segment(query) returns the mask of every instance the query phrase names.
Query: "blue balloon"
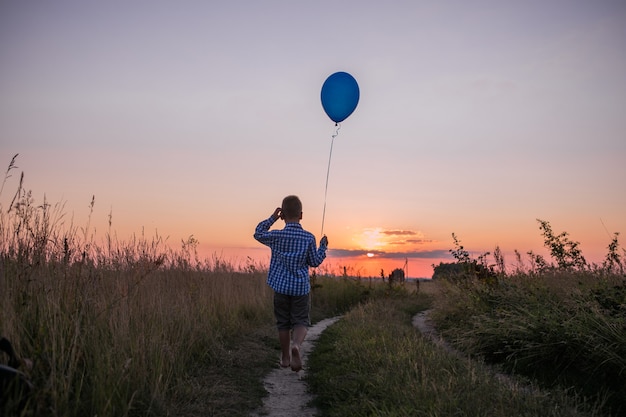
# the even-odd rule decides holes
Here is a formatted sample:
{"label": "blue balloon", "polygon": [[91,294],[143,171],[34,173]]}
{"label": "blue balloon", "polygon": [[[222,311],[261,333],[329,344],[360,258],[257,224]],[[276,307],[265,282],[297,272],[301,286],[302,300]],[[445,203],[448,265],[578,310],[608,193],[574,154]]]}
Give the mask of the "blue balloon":
{"label": "blue balloon", "polygon": [[331,120],[338,124],[351,115],[356,108],[358,103],[360,94],[358,85],[355,79],[349,74],[345,72],[336,72],[328,77],[322,86],[321,95],[321,100],[324,110]]}

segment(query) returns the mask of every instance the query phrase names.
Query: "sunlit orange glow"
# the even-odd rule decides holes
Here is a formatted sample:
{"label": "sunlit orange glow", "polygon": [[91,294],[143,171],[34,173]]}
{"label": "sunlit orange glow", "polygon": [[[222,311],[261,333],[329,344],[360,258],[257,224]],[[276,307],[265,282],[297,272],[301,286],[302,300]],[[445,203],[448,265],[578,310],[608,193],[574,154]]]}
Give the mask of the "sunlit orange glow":
{"label": "sunlit orange glow", "polygon": [[379,249],[385,246],[385,242],[383,240],[382,232],[381,228],[375,228],[371,229],[366,229],[362,231],[362,233],[358,234],[353,237],[353,240],[358,248],[364,249],[366,250]]}
{"label": "sunlit orange glow", "polygon": [[[431,278],[433,271],[432,265],[441,262],[449,262],[449,259],[423,258],[425,259],[411,258],[407,259],[403,258],[385,258],[369,252],[359,256],[352,256],[338,257],[334,256],[331,249],[327,258],[318,269],[318,274],[328,274],[336,276],[348,275],[353,277],[370,278],[381,278],[381,274],[386,277],[396,268],[405,269],[408,278]],[[200,257],[211,260],[218,259],[228,263],[237,268],[252,264],[262,267],[269,266],[270,250],[264,246],[244,248],[219,248],[200,245],[198,252]]]}

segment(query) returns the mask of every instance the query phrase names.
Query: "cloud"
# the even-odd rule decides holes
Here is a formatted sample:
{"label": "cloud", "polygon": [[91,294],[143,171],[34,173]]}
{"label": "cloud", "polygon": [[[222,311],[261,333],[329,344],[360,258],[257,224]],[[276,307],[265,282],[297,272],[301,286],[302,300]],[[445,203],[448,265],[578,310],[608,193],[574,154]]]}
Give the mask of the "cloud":
{"label": "cloud", "polygon": [[429,250],[436,241],[425,237],[423,232],[417,230],[397,229],[384,229],[380,227],[365,228],[359,233],[355,234],[353,240],[359,249],[340,249],[333,255],[338,257],[345,256],[360,256],[369,253],[374,254],[378,257],[383,258],[440,258],[442,253],[448,256],[448,251]]}
{"label": "cloud", "polygon": [[406,239],[406,243],[421,244],[428,243],[432,243],[435,241],[431,239],[408,239],[407,241]]}
{"label": "cloud", "polygon": [[433,243],[434,241],[435,240],[427,239],[408,239],[404,240],[400,240],[388,242],[392,245],[417,245],[429,243]]}
{"label": "cloud", "polygon": [[389,245],[420,245],[435,242],[431,239],[426,239],[421,231],[405,230],[395,230],[382,230],[381,233]]}
{"label": "cloud", "polygon": [[448,250],[439,249],[424,251],[391,251],[371,250],[349,249],[329,249],[328,252],[329,256],[333,258],[354,257],[366,256],[370,252],[379,258],[400,259],[408,258],[411,259],[415,258],[424,259],[429,259],[452,258]]}
{"label": "cloud", "polygon": [[398,236],[415,235],[420,234],[422,233],[408,230],[384,230],[383,229],[382,234],[389,236]]}

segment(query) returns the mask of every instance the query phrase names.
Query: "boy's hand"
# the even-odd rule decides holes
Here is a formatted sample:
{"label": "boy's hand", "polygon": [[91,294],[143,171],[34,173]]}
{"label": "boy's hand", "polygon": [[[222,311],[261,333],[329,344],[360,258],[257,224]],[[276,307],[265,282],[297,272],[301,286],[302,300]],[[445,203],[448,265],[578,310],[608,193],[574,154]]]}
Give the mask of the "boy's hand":
{"label": "boy's hand", "polygon": [[326,235],[325,235],[321,238],[320,242],[320,246],[324,246],[327,247],[328,245],[328,239]]}
{"label": "boy's hand", "polygon": [[282,209],[279,207],[277,207],[272,215],[272,218],[275,220],[279,220],[277,219],[282,218]]}

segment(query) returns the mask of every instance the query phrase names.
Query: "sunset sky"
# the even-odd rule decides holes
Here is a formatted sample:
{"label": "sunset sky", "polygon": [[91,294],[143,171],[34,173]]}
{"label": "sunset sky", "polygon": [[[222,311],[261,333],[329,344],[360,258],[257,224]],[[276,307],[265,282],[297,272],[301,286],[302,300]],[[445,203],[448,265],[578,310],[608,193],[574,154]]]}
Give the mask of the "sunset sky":
{"label": "sunset sky", "polygon": [[65,203],[66,224],[86,225],[92,195],[96,198],[90,225],[100,237],[107,232],[110,213],[113,227],[120,240],[139,233],[164,236],[173,248],[192,235],[200,242],[201,255],[219,255],[237,262],[250,258],[267,262],[270,251],[252,238],[256,224],[269,216],[287,194],[299,194],[304,204],[303,226],[320,238],[330,146],[335,126],[322,109],[319,92],[326,77],[340,70],[354,75],[362,94],[356,111],[343,123],[334,141],[327,192],[324,231],[331,242],[327,267],[339,270],[344,266],[365,277],[408,264],[410,277],[431,277],[433,264],[450,260],[453,232],[474,255],[501,247],[508,265],[514,264],[513,250],[546,254],[537,219],[549,221],[556,234],[565,231],[580,245],[586,260],[601,263],[614,232],[620,232],[622,248],[626,238],[626,4],[623,0],[433,1],[144,1],[34,1],[1,0],[0,5],[0,168],[3,173],[16,153],[18,169],[6,183],[0,202],[5,210],[16,190],[21,170],[37,202]]}

